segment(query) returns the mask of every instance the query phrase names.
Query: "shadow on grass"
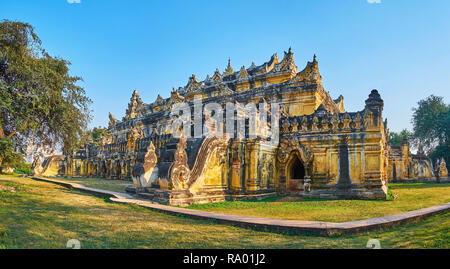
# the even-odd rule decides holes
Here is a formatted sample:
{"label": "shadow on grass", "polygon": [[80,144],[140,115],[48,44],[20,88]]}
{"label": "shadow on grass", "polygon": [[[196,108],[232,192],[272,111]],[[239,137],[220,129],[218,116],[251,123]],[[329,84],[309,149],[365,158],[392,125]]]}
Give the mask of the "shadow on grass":
{"label": "shadow on grass", "polygon": [[391,183],[390,182],[389,187],[395,190],[396,189],[414,189],[433,188],[446,187],[450,187],[450,183],[445,183],[425,182],[421,182],[419,183]]}
{"label": "shadow on grass", "polygon": [[203,209],[226,208],[243,208],[258,207],[261,205],[267,204],[267,206],[281,205],[284,206],[291,206],[296,207],[302,205],[300,204],[306,205],[312,203],[322,202],[351,203],[364,203],[389,204],[393,202],[393,200],[354,200],[344,199],[322,198],[307,197],[289,196],[276,196],[272,197],[266,198],[259,200],[249,200],[245,199],[241,200],[232,200],[220,202],[200,204],[193,204],[185,208],[202,210]]}

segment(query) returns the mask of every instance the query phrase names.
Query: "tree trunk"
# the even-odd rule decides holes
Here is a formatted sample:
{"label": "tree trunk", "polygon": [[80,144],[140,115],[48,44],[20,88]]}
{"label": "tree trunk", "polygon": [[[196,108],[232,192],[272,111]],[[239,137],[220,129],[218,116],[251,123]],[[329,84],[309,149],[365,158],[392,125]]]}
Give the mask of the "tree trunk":
{"label": "tree trunk", "polygon": [[[4,133],[1,123],[0,126],[0,139],[4,137],[5,136]],[[3,159],[4,158],[0,157],[0,173],[2,173],[2,165],[1,167],[2,163]]]}
{"label": "tree trunk", "polygon": [[0,138],[3,138],[5,136],[4,131],[1,124],[0,125]]}

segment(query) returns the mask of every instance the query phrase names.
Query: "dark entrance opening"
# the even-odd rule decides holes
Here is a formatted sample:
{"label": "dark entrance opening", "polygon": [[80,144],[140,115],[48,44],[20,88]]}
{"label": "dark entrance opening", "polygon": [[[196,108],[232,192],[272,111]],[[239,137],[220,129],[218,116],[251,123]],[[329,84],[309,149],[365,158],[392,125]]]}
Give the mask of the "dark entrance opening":
{"label": "dark entrance opening", "polygon": [[392,170],[393,168],[393,180],[396,180],[396,176],[397,178],[396,173],[396,166],[394,162],[393,166]]}
{"label": "dark entrance opening", "polygon": [[299,157],[295,157],[295,159],[291,169],[291,179],[304,179],[305,173],[305,169],[302,162],[297,158]]}
{"label": "dark entrance opening", "polygon": [[121,168],[120,163],[117,163],[115,171],[115,175],[116,179],[120,179],[121,177]]}

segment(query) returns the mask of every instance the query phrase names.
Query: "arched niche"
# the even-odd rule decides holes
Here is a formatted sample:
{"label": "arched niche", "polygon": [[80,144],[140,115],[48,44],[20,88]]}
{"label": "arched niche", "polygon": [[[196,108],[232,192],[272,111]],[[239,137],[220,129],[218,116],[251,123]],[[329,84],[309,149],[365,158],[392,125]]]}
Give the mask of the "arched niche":
{"label": "arched niche", "polygon": [[291,153],[286,164],[284,173],[286,177],[286,186],[287,190],[291,191],[295,191],[299,190],[299,184],[303,184],[302,183],[304,179],[307,174],[307,166],[302,159],[301,154],[295,150],[291,152]]}

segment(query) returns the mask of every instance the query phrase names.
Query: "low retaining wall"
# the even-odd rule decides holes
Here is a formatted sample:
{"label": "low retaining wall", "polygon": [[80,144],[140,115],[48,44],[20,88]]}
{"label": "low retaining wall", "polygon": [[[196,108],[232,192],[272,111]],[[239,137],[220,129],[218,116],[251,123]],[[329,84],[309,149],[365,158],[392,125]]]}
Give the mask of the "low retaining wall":
{"label": "low retaining wall", "polygon": [[421,209],[399,214],[377,218],[339,223],[311,221],[304,221],[262,218],[232,215],[175,207],[159,204],[145,200],[136,198],[132,195],[110,191],[86,187],[80,184],[51,179],[33,177],[33,179],[58,184],[66,187],[80,190],[108,197],[113,201],[121,203],[131,203],[162,212],[174,215],[180,215],[196,219],[209,220],[213,220],[219,223],[231,224],[236,226],[264,231],[279,232],[288,232],[312,234],[327,236],[339,234],[357,234],[389,227],[397,225],[412,223],[440,213],[450,212],[450,203],[443,204]]}

